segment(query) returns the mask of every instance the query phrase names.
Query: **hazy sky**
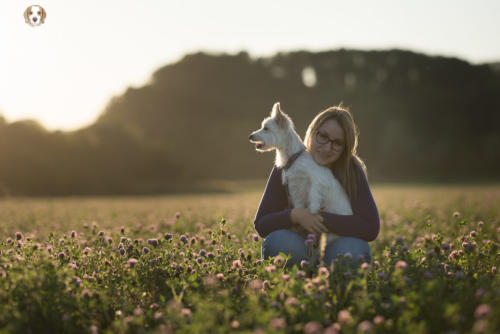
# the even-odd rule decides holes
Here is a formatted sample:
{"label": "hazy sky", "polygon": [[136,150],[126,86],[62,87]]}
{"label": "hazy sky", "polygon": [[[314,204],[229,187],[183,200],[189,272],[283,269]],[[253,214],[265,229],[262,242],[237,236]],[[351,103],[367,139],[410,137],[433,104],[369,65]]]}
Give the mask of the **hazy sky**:
{"label": "hazy sky", "polygon": [[[247,1],[231,0],[87,0],[83,1],[67,0],[28,1],[20,0],[0,0],[0,113],[10,121],[25,118],[36,119],[49,129],[75,129],[93,122],[102,111],[111,96],[120,94],[129,86],[140,86],[147,82],[152,72],[161,66],[178,60],[186,53],[200,50],[233,53],[246,49],[252,56],[271,55],[278,51],[305,49],[315,51],[341,48],[374,49],[403,48],[435,55],[450,55],[476,63],[500,60],[500,0],[426,0],[412,1],[392,0],[308,1],[258,0]],[[26,7],[38,3],[48,12],[44,26],[33,28],[25,23],[23,14]]]}

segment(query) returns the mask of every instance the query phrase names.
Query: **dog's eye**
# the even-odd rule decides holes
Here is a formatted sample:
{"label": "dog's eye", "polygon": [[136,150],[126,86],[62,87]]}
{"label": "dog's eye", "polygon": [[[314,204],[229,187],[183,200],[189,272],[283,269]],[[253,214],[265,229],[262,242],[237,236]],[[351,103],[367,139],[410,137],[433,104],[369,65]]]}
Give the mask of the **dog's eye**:
{"label": "dog's eye", "polygon": [[263,129],[263,130],[267,131],[268,129],[266,125]]}
{"label": "dog's eye", "polygon": [[40,11],[38,11],[37,14],[40,15]]}

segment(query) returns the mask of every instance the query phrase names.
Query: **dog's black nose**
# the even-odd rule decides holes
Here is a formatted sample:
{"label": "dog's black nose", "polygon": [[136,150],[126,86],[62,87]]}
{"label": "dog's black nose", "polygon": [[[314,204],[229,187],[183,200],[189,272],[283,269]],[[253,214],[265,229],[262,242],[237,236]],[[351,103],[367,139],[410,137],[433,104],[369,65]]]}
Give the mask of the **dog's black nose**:
{"label": "dog's black nose", "polygon": [[249,135],[249,140],[253,139],[252,138],[252,135],[253,134]]}
{"label": "dog's black nose", "polygon": [[34,16],[33,21],[36,22],[37,20],[36,16],[35,18]]}

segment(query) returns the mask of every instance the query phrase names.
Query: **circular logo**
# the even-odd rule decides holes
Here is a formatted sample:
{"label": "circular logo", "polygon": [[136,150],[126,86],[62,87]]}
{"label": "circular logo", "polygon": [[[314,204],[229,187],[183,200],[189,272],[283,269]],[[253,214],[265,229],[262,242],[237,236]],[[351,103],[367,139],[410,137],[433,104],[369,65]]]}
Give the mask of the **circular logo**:
{"label": "circular logo", "polygon": [[39,26],[44,23],[46,16],[46,12],[43,7],[42,7],[38,5],[32,5],[27,8],[24,13],[25,22],[31,26],[34,27]]}

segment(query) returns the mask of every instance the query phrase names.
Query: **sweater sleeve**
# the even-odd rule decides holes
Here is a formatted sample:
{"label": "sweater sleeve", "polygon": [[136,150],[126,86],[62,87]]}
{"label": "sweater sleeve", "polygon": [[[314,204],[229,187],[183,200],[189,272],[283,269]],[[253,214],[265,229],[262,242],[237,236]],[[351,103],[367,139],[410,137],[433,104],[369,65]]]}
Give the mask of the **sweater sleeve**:
{"label": "sweater sleeve", "polygon": [[365,174],[359,166],[357,172],[357,195],[351,204],[353,215],[341,215],[324,212],[321,213],[324,219],[323,223],[330,232],[340,236],[350,237],[354,237],[368,241],[374,241],[378,235],[380,227],[380,223],[378,211],[369,187],[367,179]]}
{"label": "sweater sleeve", "polygon": [[291,208],[288,208],[288,200],[285,187],[282,185],[281,176],[281,170],[274,166],[271,172],[254,221],[254,228],[260,237],[264,238],[271,232],[281,229],[288,229],[292,227],[292,224],[290,216]]}

